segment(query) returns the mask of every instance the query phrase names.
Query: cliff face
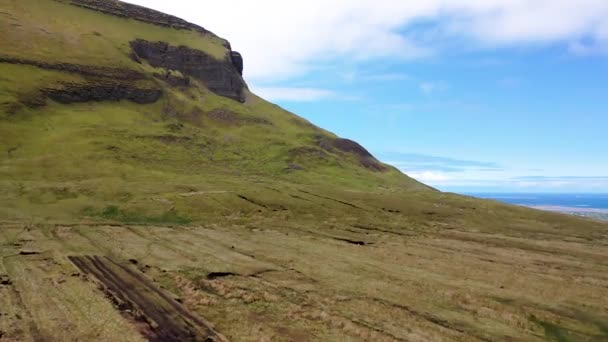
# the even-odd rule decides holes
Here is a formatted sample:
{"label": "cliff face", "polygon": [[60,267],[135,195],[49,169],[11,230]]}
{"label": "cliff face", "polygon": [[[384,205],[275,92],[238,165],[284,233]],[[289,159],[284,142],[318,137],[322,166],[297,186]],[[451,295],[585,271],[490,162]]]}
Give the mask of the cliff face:
{"label": "cliff face", "polygon": [[[145,59],[151,66],[180,71],[183,74],[201,80],[207,87],[210,90],[218,95],[227,97],[243,103],[245,99],[244,91],[246,85],[241,75],[242,69],[242,58],[237,60],[235,56],[241,55],[233,52],[222,60],[218,60],[202,51],[193,49],[183,46],[173,46],[165,42],[151,42],[140,39],[136,39],[130,44],[135,54],[136,59]],[[240,63],[235,63],[235,60]]]}
{"label": "cliff face", "polygon": [[[137,60],[144,59],[152,66],[179,71],[185,75],[195,78],[203,82],[209,90],[219,95],[233,99],[240,102],[244,102],[244,91],[246,85],[242,77],[243,69],[243,58],[241,54],[235,51],[231,51],[231,44],[222,38],[223,45],[229,50],[223,60],[219,60],[202,51],[183,46],[173,46],[166,42],[152,42],[141,39],[137,39],[130,44],[134,53],[133,57]],[[177,29],[195,31],[204,35],[208,35],[218,38],[214,34],[202,27],[184,20],[164,13],[140,6],[118,1],[106,0],[69,0],[70,4],[112,15],[136,20],[155,25]]]}
{"label": "cliff face", "polygon": [[[50,8],[56,7],[58,13],[64,9],[71,13],[82,13],[93,18],[105,14],[128,19],[120,20],[123,31],[114,27],[107,28],[90,25],[89,29],[82,29],[82,41],[97,48],[82,58],[89,47],[75,46],[63,48],[75,42],[66,40],[67,32],[59,33],[63,26],[57,31],[50,30],[36,42],[36,46],[45,47],[28,54],[30,47],[24,45],[22,49],[15,49],[23,40],[23,36],[29,34],[26,28],[49,20],[48,11],[41,8],[41,17],[31,19],[7,12],[0,17],[0,29],[4,41],[0,46],[0,63],[31,66],[80,76],[79,80],[63,81],[41,86],[25,95],[20,95],[21,99],[26,99],[27,106],[44,104],[46,97],[62,103],[112,100],[128,100],[138,103],[153,103],[164,94],[159,80],[173,87],[189,87],[191,80],[199,80],[213,93],[241,102],[245,100],[246,84],[242,76],[243,58],[240,53],[231,50],[230,44],[202,27],[173,16],[143,7],[113,0],[48,0]],[[154,67],[166,69],[158,73],[148,73],[125,59],[129,56],[138,63],[146,62]],[[129,23],[135,24],[134,20],[162,27],[130,32]],[[118,42],[117,38],[127,36],[123,32],[129,32],[129,40]],[[164,28],[173,34],[162,35],[157,33]],[[176,77],[171,71],[180,71],[184,77]],[[205,41],[208,45],[192,43],[193,40]],[[117,43],[113,47],[105,48],[108,42]],[[65,22],[75,22],[78,17],[73,17]],[[82,9],[74,9],[68,10],[72,5]],[[182,35],[182,40],[174,39]],[[107,64],[108,59],[115,62]]]}

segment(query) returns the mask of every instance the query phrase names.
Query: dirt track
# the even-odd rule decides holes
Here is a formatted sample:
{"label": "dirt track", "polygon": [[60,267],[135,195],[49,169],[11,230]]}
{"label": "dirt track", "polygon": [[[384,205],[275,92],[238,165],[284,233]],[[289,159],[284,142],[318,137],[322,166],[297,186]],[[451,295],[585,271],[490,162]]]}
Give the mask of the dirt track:
{"label": "dirt track", "polygon": [[122,311],[131,315],[138,321],[142,322],[147,326],[141,331],[149,341],[227,341],[224,337],[217,333],[204,321],[188,312],[184,307],[155,286],[139,272],[104,257],[94,256],[70,256],[69,258],[82,272],[94,276],[100,283],[116,306]]}

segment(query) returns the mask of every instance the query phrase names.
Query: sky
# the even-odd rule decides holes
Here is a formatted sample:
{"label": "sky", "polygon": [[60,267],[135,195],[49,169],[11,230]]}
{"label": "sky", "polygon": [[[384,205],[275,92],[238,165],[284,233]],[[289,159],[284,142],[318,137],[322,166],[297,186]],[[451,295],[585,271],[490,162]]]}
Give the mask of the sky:
{"label": "sky", "polygon": [[204,27],[231,42],[233,49],[244,54],[245,78],[253,92],[343,137],[358,141],[379,159],[395,166],[416,179],[445,191],[474,192],[608,193],[608,12],[608,0],[320,0],[296,1],[272,0],[200,0],[129,0],[135,3],[178,16]]}

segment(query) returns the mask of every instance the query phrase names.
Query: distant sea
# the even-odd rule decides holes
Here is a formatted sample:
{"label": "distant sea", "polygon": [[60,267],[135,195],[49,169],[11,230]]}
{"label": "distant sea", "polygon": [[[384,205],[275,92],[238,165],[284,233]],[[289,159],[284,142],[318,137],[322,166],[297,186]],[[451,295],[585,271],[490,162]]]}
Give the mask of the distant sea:
{"label": "distant sea", "polygon": [[492,199],[506,203],[524,206],[544,210],[555,211],[569,214],[594,218],[604,220],[608,220],[608,194],[553,194],[509,193],[467,193],[466,195],[482,198]]}

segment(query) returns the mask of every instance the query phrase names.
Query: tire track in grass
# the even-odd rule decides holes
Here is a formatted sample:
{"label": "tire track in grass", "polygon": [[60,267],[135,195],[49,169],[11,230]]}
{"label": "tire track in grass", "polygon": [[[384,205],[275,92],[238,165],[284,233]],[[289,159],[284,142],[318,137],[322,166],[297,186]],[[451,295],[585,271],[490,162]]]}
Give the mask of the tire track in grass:
{"label": "tire track in grass", "polygon": [[222,342],[227,340],[202,319],[193,315],[177,302],[157,287],[143,275],[125,265],[113,261],[105,257],[93,256],[70,256],[69,259],[83,272],[96,278],[116,307],[120,310],[131,315],[134,319],[147,325],[141,332],[149,341],[189,341]]}

